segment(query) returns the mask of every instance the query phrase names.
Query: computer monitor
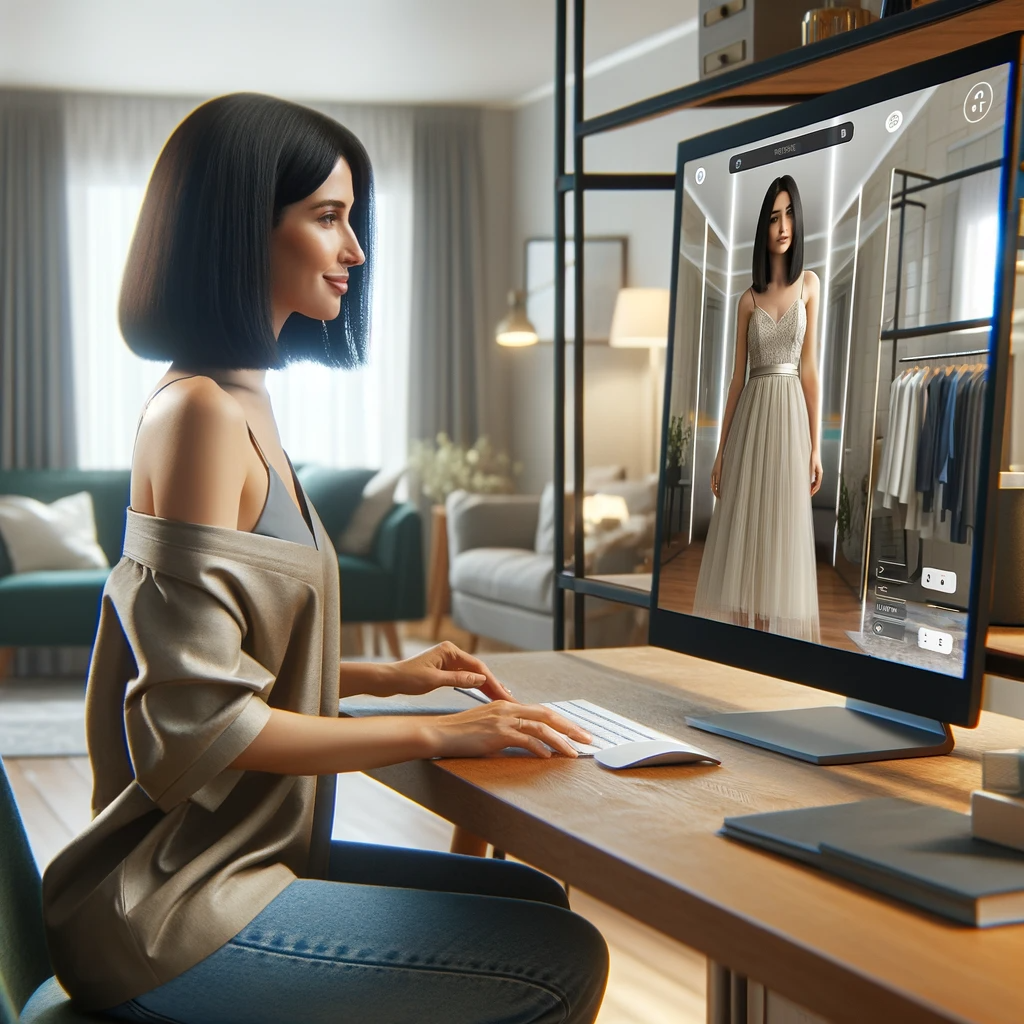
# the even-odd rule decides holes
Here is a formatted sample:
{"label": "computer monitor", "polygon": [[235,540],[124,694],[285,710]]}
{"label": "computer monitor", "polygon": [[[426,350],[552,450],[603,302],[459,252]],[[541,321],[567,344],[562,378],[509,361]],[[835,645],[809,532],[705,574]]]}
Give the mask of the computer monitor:
{"label": "computer monitor", "polygon": [[832,763],[946,752],[953,746],[949,723],[973,726],[979,714],[992,565],[991,519],[1002,436],[1017,231],[1014,200],[1021,35],[1015,33],[681,143],[678,148],[673,265],[657,537],[650,634],[652,644],[780,677],[846,696],[848,706],[748,714],[711,713],[690,719],[696,726],[813,761]]}

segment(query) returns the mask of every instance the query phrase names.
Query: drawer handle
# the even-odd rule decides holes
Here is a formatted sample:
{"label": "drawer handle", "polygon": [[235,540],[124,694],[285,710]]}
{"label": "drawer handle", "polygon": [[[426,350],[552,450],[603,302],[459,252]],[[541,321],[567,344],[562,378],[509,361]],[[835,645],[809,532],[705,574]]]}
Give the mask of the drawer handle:
{"label": "drawer handle", "polygon": [[741,40],[716,52],[705,56],[703,64],[704,75],[707,75],[731,66],[744,62],[746,58],[746,40]]}
{"label": "drawer handle", "polygon": [[704,27],[708,27],[735,15],[745,9],[746,4],[746,0],[728,0],[728,2],[723,3],[708,11],[704,14],[703,21]]}

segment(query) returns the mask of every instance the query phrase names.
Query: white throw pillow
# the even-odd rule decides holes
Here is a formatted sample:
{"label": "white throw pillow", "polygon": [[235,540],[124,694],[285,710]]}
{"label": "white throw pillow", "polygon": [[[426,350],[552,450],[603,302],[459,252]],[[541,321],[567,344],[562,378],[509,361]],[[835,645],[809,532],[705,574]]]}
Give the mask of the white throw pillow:
{"label": "white throw pillow", "polygon": [[82,491],[46,504],[29,497],[17,495],[0,496],[0,533],[6,546],[14,573],[21,573],[40,570],[60,570],[109,567],[109,563],[97,540],[93,503],[90,492]]}
{"label": "white throw pillow", "polygon": [[362,501],[353,514],[345,530],[337,539],[335,545],[338,552],[356,555],[365,556],[370,554],[379,525],[386,516],[394,503],[394,495],[397,485],[406,470],[402,469],[394,473],[388,474],[380,472],[367,483],[362,493]]}

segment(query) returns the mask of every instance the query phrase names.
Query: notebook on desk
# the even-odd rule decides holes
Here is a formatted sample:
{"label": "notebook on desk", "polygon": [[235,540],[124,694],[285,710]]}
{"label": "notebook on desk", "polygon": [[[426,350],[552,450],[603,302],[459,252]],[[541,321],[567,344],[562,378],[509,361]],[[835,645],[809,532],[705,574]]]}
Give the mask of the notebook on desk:
{"label": "notebook on desk", "polygon": [[723,835],[806,862],[836,875],[962,923],[980,927],[1024,922],[1024,854],[971,837],[970,815],[893,797],[851,803],[727,818],[722,829]]}

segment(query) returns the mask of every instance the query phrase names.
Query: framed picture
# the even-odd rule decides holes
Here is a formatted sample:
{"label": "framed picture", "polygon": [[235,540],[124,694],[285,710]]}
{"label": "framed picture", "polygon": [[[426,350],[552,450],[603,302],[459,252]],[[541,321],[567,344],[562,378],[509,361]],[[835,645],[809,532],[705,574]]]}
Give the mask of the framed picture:
{"label": "framed picture", "polygon": [[[626,252],[627,239],[623,235],[584,239],[584,323],[585,343],[607,342],[617,293],[625,284]],[[528,238],[525,250],[526,313],[542,342],[554,342],[554,269],[555,265],[554,238]],[[566,240],[565,247],[565,333],[567,343],[573,343],[575,336],[574,276],[575,272],[574,241]]]}

